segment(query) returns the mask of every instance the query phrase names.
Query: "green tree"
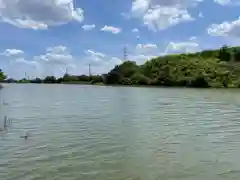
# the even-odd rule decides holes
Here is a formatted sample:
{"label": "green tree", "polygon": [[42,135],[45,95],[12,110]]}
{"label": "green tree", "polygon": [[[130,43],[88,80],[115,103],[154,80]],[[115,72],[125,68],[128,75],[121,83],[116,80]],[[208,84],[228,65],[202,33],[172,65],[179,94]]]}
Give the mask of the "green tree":
{"label": "green tree", "polygon": [[220,49],[218,53],[218,58],[222,61],[230,61],[231,59],[231,52],[229,51],[229,47],[226,45],[221,48]]}
{"label": "green tree", "polygon": [[57,81],[56,77],[52,76],[49,76],[45,77],[46,78],[42,81],[45,83],[57,83]]}
{"label": "green tree", "polygon": [[4,81],[7,77],[2,70],[1,68],[0,70],[0,81]]}
{"label": "green tree", "polygon": [[232,52],[234,61],[236,62],[240,62],[240,48],[239,47],[237,48],[236,46],[235,49],[234,47],[232,51],[234,52]]}

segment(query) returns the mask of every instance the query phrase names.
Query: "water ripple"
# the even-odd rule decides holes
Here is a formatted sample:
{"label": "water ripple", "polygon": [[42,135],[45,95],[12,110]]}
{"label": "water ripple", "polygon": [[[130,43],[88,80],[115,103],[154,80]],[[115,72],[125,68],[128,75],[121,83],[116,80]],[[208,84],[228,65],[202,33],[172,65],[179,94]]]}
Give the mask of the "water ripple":
{"label": "water ripple", "polygon": [[[5,108],[5,112],[9,114],[13,122],[13,128],[0,139],[0,179],[9,180],[40,180],[44,179],[49,180],[59,179],[74,180],[80,179],[89,180],[95,179],[104,180],[154,180],[160,179],[171,180],[228,179],[237,179],[240,174],[240,162],[238,158],[240,147],[240,123],[239,119],[240,113],[240,99],[237,93],[206,90],[199,91],[195,89],[137,88],[114,87],[46,85],[9,85],[7,89],[0,91],[1,95],[8,104]],[[32,135],[26,141],[19,137],[27,131]]]}

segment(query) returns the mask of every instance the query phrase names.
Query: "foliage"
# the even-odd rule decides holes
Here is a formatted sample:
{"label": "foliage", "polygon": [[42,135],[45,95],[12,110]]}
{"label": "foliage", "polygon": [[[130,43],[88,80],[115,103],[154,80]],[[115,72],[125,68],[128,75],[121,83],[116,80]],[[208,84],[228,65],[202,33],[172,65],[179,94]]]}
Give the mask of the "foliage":
{"label": "foliage", "polygon": [[185,54],[173,55],[164,56],[155,58],[151,60],[140,66],[137,66],[135,62],[129,61],[125,62],[122,64],[117,66],[109,72],[106,76],[106,84],[140,85],[170,86],[202,87],[239,87],[240,78],[240,68],[238,67],[238,63],[240,60],[240,48],[236,47],[232,48],[225,46],[218,50],[206,50],[201,52]]}
{"label": "foliage", "polygon": [[7,77],[2,70],[1,68],[0,71],[0,81],[2,81],[6,79]]}

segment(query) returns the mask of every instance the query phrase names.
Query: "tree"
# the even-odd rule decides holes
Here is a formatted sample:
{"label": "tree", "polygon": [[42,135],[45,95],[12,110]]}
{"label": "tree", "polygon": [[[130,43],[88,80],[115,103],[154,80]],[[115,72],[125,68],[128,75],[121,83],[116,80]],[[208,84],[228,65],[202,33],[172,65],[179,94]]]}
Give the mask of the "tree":
{"label": "tree", "polygon": [[42,83],[42,80],[39,78],[37,78],[30,81],[32,83]]}
{"label": "tree", "polygon": [[57,81],[56,77],[52,76],[49,76],[45,77],[44,81],[43,79],[44,83],[57,83]]}
{"label": "tree", "polygon": [[2,70],[1,68],[0,71],[0,81],[2,81],[6,79],[7,77]]}
{"label": "tree", "polygon": [[231,53],[229,51],[229,47],[225,45],[226,46],[222,46],[224,47],[220,48],[218,55],[218,58],[222,61],[230,61],[231,59]]}
{"label": "tree", "polygon": [[232,54],[233,54],[233,58],[235,62],[240,62],[240,48],[236,48],[238,47],[234,48]]}

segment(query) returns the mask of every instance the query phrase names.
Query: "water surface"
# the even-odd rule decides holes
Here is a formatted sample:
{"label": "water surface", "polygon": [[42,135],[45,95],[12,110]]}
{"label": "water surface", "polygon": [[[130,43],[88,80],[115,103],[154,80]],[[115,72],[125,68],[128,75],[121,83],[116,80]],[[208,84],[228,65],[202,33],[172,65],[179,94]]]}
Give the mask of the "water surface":
{"label": "water surface", "polygon": [[[221,180],[240,179],[240,101],[239,90],[207,90],[187,89],[116,87],[69,85],[9,85],[0,91],[1,100],[9,104],[1,107],[1,117],[4,113],[13,120],[12,128],[0,138],[0,179],[9,180],[80,180],[184,180]],[[32,135],[27,141],[20,137],[28,131]]]}

